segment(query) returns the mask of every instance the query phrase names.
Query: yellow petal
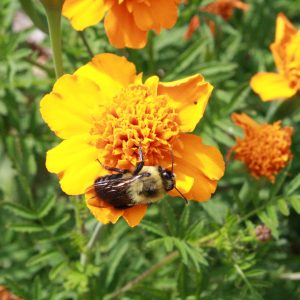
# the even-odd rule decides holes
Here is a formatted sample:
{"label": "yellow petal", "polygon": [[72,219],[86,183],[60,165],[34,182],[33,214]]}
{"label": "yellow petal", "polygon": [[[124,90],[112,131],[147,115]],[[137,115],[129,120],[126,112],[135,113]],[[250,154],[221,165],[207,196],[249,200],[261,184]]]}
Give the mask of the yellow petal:
{"label": "yellow petal", "polygon": [[159,83],[158,88],[158,95],[165,94],[169,95],[171,99],[170,104],[179,111],[179,116],[181,123],[180,128],[181,132],[189,132],[193,131],[203,115],[209,98],[213,89],[212,85],[205,81],[201,75],[197,74],[180,80],[164,83]]}
{"label": "yellow petal", "polygon": [[76,136],[62,142],[57,146],[47,152],[46,165],[49,172],[55,173],[60,175],[60,183],[63,191],[70,195],[76,195],[83,194],[86,190],[86,189],[92,185],[97,177],[102,176],[107,173],[101,166],[97,160],[100,151],[96,148],[88,143],[88,136],[84,135],[80,136]]}
{"label": "yellow petal", "polygon": [[92,61],[80,68],[75,72],[76,75],[87,78],[93,81],[98,84],[105,95],[109,98],[113,97],[123,88],[134,82],[136,77],[136,73],[135,64],[128,62],[126,58],[115,55],[114,54],[104,53],[95,56]]}
{"label": "yellow petal", "polygon": [[250,85],[253,90],[260,96],[263,101],[269,101],[277,99],[285,98],[289,98],[297,92],[297,88],[292,88],[289,86],[289,82],[287,78],[280,74],[274,73],[270,73],[262,72],[258,73],[251,78]]}
{"label": "yellow petal", "polygon": [[283,13],[279,13],[276,20],[276,26],[275,43],[282,43],[287,41],[290,40],[291,36],[293,36],[297,31],[295,27],[293,25],[286,17]]}
{"label": "yellow petal", "polygon": [[103,17],[105,13],[109,7],[103,0],[65,0],[63,7],[62,14],[70,20],[73,27],[77,30],[82,30],[89,26],[97,24]]}
{"label": "yellow petal", "polygon": [[43,97],[40,104],[40,110],[43,118],[52,130],[61,138],[66,139],[76,135],[88,133],[92,125],[92,117],[91,113],[101,102],[105,102],[102,94],[98,86],[90,80],[72,75],[65,75],[58,79],[58,80],[54,86],[52,92]]}

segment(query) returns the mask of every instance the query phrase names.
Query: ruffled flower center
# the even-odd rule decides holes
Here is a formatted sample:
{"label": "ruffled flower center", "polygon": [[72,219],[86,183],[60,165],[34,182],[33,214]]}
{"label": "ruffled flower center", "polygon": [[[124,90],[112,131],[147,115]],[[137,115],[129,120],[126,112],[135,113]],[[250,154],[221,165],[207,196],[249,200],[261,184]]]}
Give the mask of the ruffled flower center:
{"label": "ruffled flower center", "polygon": [[280,121],[273,124],[265,124],[253,126],[242,125],[245,131],[245,135],[244,139],[237,139],[237,142],[233,149],[236,153],[235,158],[244,162],[248,167],[252,175],[257,178],[263,176],[267,177],[272,182],[274,182],[276,174],[287,165],[288,161],[292,158],[292,154],[290,150],[291,144],[291,138],[293,129],[288,127],[281,128]]}
{"label": "ruffled flower center", "polygon": [[95,118],[94,125],[90,132],[93,138],[93,143],[97,148],[105,150],[100,159],[102,163],[108,166],[113,167],[127,168],[131,165],[135,165],[138,158],[138,147],[141,146],[145,159],[146,164],[151,165],[157,165],[160,159],[166,155],[169,155],[170,145],[175,137],[179,132],[179,120],[177,111],[169,105],[168,96],[164,95],[155,95],[151,92],[150,88],[144,85],[132,84],[122,90],[115,96],[110,104],[105,107],[99,115]]}

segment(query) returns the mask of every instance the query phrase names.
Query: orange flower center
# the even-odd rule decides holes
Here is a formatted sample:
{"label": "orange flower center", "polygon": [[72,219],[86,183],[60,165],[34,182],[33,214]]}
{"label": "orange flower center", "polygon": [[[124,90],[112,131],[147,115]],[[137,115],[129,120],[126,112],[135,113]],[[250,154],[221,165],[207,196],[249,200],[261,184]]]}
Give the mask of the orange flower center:
{"label": "orange flower center", "polygon": [[127,168],[131,165],[135,165],[138,158],[138,147],[141,145],[143,152],[146,164],[151,165],[157,165],[162,158],[166,155],[170,156],[170,145],[173,141],[174,137],[179,133],[179,123],[178,114],[176,110],[168,105],[168,96],[164,95],[153,95],[148,87],[144,85],[133,84],[121,90],[114,98],[111,104],[104,108],[101,114],[95,119],[94,126],[90,132],[96,147],[100,149],[105,149],[104,153],[100,159],[103,164],[112,167],[117,166],[121,168]]}
{"label": "orange flower center", "polygon": [[268,124],[246,126],[244,123],[245,135],[244,139],[237,139],[237,143],[233,148],[236,154],[235,158],[244,162],[248,167],[254,177],[266,176],[272,183],[275,179],[275,176],[281,169],[287,165],[288,161],[292,158],[292,154],[290,150],[291,144],[291,136],[294,129],[287,127],[282,129],[279,122],[277,122],[272,125]]}

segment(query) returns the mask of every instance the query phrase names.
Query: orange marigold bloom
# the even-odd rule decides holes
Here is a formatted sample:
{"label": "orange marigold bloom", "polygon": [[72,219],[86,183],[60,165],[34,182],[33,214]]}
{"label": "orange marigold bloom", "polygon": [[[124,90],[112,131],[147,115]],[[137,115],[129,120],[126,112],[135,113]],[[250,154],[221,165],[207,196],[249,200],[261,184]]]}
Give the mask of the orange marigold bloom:
{"label": "orange marigold bloom", "polygon": [[[251,7],[249,5],[239,0],[218,0],[213,2],[199,8],[199,10],[205,12],[220,16],[222,18],[227,21],[228,20],[232,17],[234,10],[234,9],[238,9],[246,11]],[[188,28],[185,34],[185,38],[188,40],[199,26],[200,25],[200,21],[198,16],[194,16],[191,20],[189,24]],[[213,34],[215,31],[215,25],[214,21],[210,20],[206,20],[211,31]]]}
{"label": "orange marigold bloom", "polygon": [[281,128],[281,122],[279,121],[272,124],[258,124],[246,114],[238,114],[234,113],[232,116],[232,120],[243,129],[245,135],[243,139],[237,137],[236,144],[232,149],[235,153],[235,158],[245,163],[254,177],[258,178],[263,176],[268,178],[271,182],[275,182],[275,177],[283,167],[284,168],[292,157],[291,148],[293,128],[287,127]]}
{"label": "orange marigold bloom", "polygon": [[114,47],[119,48],[129,47],[132,48],[142,48],[146,45],[148,30],[155,30],[158,34],[163,28],[167,29],[171,28],[175,25],[178,15],[177,10],[180,0],[117,0],[65,0],[63,8],[63,15],[70,19],[71,23],[76,30],[82,30],[89,26],[97,24],[105,15],[104,23],[105,29],[110,42]]}
{"label": "orange marigold bloom", "polygon": [[22,299],[16,296],[5,288],[4,286],[0,286],[0,300],[20,300]]}
{"label": "orange marigold bloom", "polygon": [[[41,113],[43,118],[59,138],[64,139],[59,145],[47,152],[46,167],[50,172],[58,174],[63,191],[71,195],[86,194],[86,205],[101,223],[116,222],[121,215],[131,227],[137,225],[143,217],[146,211],[147,205],[138,205],[125,209],[116,209],[98,197],[92,187],[96,178],[110,173],[99,164],[99,161],[106,166],[132,170],[138,161],[138,147],[141,146],[145,159],[145,165],[158,165],[170,169],[170,146],[174,154],[174,171],[176,175],[176,187],[189,199],[203,201],[210,198],[224,172],[224,163],[221,153],[215,147],[204,145],[198,136],[185,133],[193,131],[202,116],[213,87],[199,74],[184,79],[166,83],[159,82],[158,76],[152,76],[143,83],[141,74],[136,74],[135,66],[122,57],[111,54],[101,54],[94,57],[92,61],[80,68],[72,75],[65,75],[58,79],[51,93],[45,96],[41,102]],[[173,191],[172,195],[179,195]]]}
{"label": "orange marigold bloom", "polygon": [[300,30],[297,31],[296,29],[285,16],[285,15],[281,13],[277,15],[275,40],[270,47],[279,73],[260,72],[253,76],[250,83],[253,90],[260,96],[263,101],[268,101],[282,98],[285,99],[294,96],[300,89],[300,51],[299,47],[300,43]]}

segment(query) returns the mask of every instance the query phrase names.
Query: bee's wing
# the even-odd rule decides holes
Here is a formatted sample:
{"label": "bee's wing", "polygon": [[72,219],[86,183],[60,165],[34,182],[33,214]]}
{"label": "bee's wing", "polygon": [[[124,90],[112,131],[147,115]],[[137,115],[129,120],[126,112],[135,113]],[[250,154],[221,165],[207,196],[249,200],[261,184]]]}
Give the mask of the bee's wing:
{"label": "bee's wing", "polygon": [[96,181],[90,189],[94,189],[97,196],[103,200],[107,202],[116,208],[125,208],[133,206],[135,201],[130,196],[128,192],[131,184],[145,176],[141,174],[142,175],[137,175],[130,177],[117,176],[107,177],[106,180],[102,180]]}

